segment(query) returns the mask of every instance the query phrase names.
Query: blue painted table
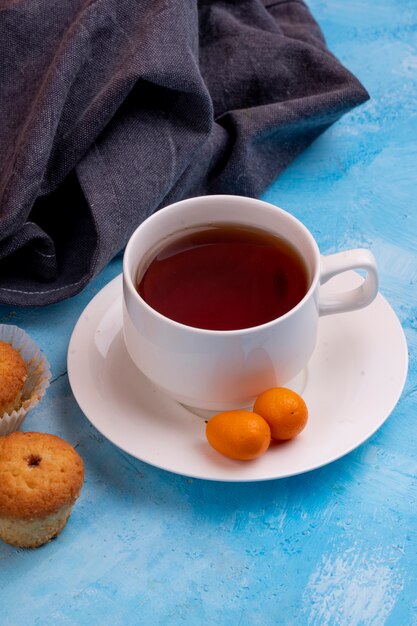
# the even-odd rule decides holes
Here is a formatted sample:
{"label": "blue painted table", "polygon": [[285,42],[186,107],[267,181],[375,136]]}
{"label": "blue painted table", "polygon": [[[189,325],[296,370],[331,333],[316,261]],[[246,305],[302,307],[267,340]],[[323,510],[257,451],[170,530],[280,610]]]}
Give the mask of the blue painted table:
{"label": "blue painted table", "polygon": [[314,472],[285,480],[245,484],[215,483],[189,479],[162,471],[129,457],[98,434],[79,410],[69,387],[66,371],[66,348],[75,322],[89,300],[121,270],[121,259],[115,259],[81,295],[60,304],[30,311],[0,307],[0,322],[20,325],[41,345],[52,364],[53,382],[45,398],[25,423],[25,428],[54,433],[77,445],[86,465],[86,482],[68,525],[57,539],[36,551],[22,551],[0,543],[0,622],[1,626],[103,624],[124,625],[288,625],[405,626],[417,624],[416,553],[417,490],[416,486],[417,306],[417,142],[417,3],[413,0],[310,0],[309,5],[324,30],[330,48],[363,81],[373,99],[339,121],[293,164],[265,194],[264,198],[294,213],[313,231],[323,252],[358,246],[372,247],[379,263],[382,294],[389,300],[403,324],[409,345],[410,369],[404,394],[388,421],[368,442],[338,461]]}

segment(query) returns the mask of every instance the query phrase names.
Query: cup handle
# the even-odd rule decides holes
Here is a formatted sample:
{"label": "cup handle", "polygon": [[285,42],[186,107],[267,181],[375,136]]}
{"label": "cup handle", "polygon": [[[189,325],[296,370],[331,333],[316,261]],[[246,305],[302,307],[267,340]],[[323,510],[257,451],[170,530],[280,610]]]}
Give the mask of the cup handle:
{"label": "cup handle", "polygon": [[365,277],[361,285],[351,290],[319,297],[319,315],[322,316],[337,313],[346,312],[362,308],[366,306],[372,302],[378,293],[378,276],[376,262],[374,255],[368,249],[354,249],[326,256],[321,256],[320,284],[323,284],[336,275],[345,271],[355,269],[362,269],[366,271]]}

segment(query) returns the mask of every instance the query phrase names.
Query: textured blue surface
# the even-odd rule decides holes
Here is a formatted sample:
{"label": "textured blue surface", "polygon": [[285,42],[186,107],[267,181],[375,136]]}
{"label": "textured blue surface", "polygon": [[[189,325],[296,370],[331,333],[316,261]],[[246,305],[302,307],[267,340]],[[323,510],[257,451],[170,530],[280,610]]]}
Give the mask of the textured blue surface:
{"label": "textured blue surface", "polygon": [[416,425],[417,370],[417,208],[417,5],[415,0],[310,0],[309,5],[324,30],[330,49],[365,83],[372,100],[343,118],[298,159],[265,194],[264,198],[294,213],[313,231],[323,252],[363,245],[373,248],[380,266],[381,290],[402,320],[409,346],[410,370],[404,394],[389,420],[367,443],[337,462],[308,474],[284,480],[250,484],[219,484],[189,479],[152,468],[128,456],[101,437],[83,416],[71,394],[66,373],[66,350],[74,324],[91,297],[122,269],[120,259],[113,261],[83,293],[69,301],[38,310],[0,309],[0,322],[21,325],[40,345],[50,359],[54,380],[45,398],[25,423],[25,429],[56,433],[76,445],[86,464],[86,483],[68,525],[57,539],[36,551],[23,551],[0,543],[0,620],[1,626],[105,624],[119,625],[288,625],[405,626],[417,624],[416,560],[417,544],[417,448]]}

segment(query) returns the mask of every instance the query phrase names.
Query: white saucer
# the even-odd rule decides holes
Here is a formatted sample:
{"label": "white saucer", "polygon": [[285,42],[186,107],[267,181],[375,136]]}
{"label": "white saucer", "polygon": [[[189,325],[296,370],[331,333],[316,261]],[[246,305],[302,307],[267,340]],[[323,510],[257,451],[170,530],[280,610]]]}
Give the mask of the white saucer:
{"label": "white saucer", "polygon": [[[259,460],[248,462],[231,461],[212,450],[206,441],[204,420],[161,393],[135,368],[126,351],[122,333],[122,281],[119,275],[99,292],[84,310],[73,332],[68,351],[68,371],[70,383],[77,402],[91,423],[108,439],[120,448],[138,459],[165,470],[196,478],[224,481],[253,481],[281,478],[309,471],[329,463],[345,455],[369,438],[386,420],[400,397],[406,378],[408,360],[406,341],[399,321],[388,303],[380,294],[368,308],[356,312],[325,317],[320,320],[318,344],[304,375],[303,396],[309,408],[309,420],[306,428],[295,440],[282,444],[274,444]],[[323,289],[345,289],[355,286],[360,279],[353,271],[334,278]]]}

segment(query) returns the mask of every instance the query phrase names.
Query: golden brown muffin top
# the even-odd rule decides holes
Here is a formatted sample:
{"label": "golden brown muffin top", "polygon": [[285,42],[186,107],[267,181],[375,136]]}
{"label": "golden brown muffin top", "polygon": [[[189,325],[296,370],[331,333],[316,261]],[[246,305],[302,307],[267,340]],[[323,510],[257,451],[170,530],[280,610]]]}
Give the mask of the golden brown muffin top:
{"label": "golden brown muffin top", "polygon": [[84,480],[84,465],[82,459],[71,445],[57,436],[34,432],[15,432],[0,439],[0,516],[13,519],[25,519],[42,518],[56,511],[65,504],[73,504],[78,496]]}
{"label": "golden brown muffin top", "polygon": [[22,388],[27,376],[27,365],[17,350],[13,348],[10,344],[0,341],[0,407],[5,406],[12,402]]}

